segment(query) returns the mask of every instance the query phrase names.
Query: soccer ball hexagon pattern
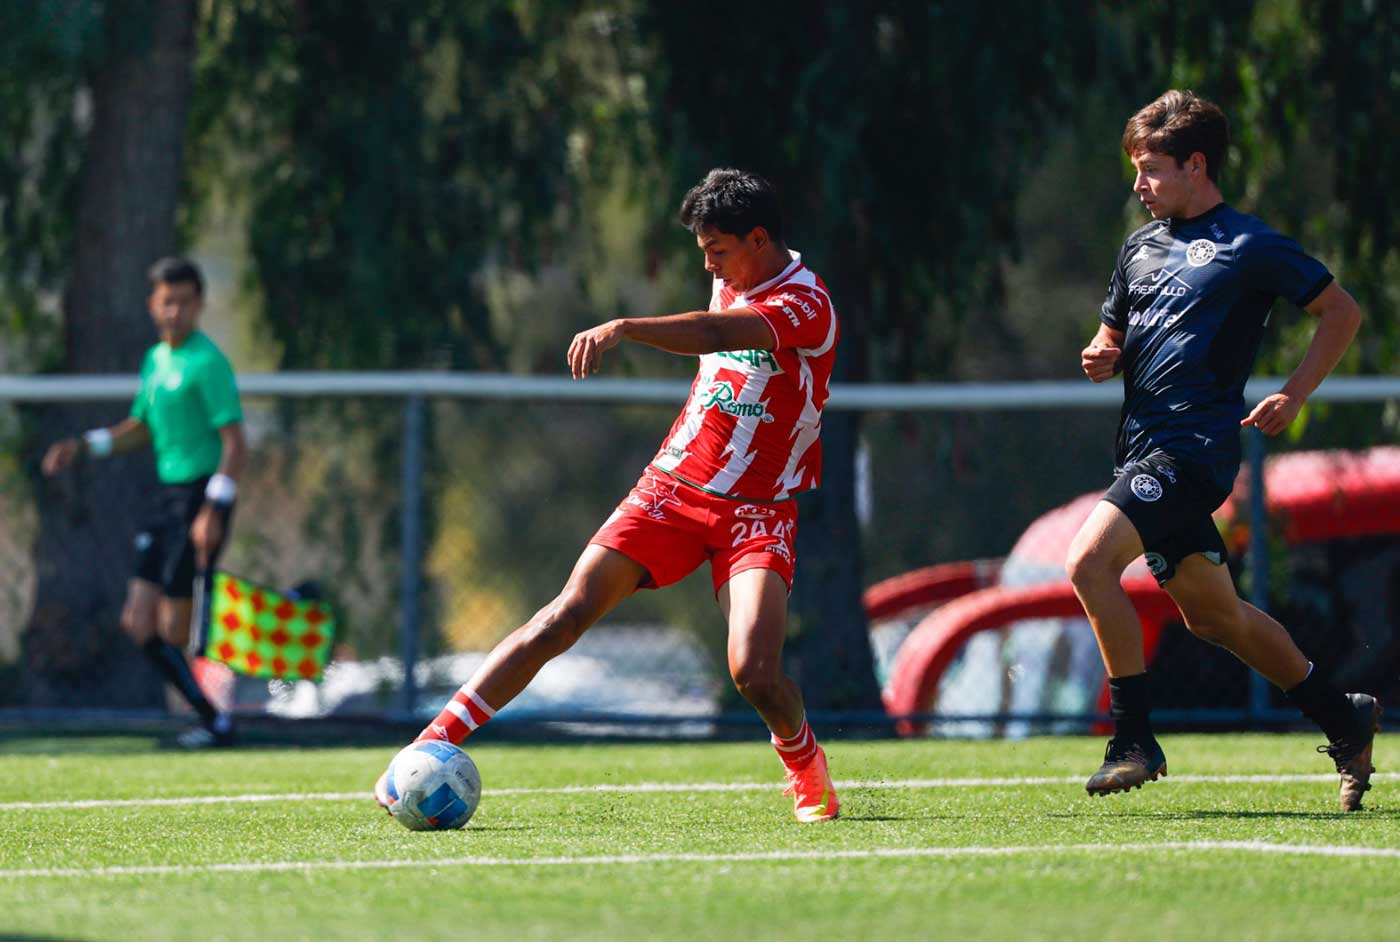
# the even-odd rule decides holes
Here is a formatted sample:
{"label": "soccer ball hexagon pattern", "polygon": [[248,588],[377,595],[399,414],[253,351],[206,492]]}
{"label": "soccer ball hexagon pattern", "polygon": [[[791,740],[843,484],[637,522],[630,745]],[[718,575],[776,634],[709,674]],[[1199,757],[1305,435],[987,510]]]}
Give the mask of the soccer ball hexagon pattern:
{"label": "soccer ball hexagon pattern", "polygon": [[390,764],[386,786],[391,803],[388,811],[399,823],[412,830],[442,830],[462,828],[476,811],[480,801],[481,783],[479,771],[467,754],[457,746],[443,741],[425,740],[408,745],[396,755]]}

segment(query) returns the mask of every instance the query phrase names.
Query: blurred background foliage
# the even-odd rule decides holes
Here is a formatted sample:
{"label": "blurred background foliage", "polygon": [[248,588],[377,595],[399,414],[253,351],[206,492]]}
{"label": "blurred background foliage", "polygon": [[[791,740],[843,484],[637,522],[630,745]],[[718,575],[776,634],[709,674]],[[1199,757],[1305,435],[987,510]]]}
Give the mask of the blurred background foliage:
{"label": "blurred background foliage", "polygon": [[[886,381],[1075,378],[1120,239],[1144,221],[1118,141],[1127,116],[1168,87],[1188,86],[1223,105],[1235,134],[1221,184],[1230,202],[1299,238],[1358,298],[1368,320],[1342,372],[1391,373],[1397,368],[1400,222],[1387,183],[1400,168],[1400,12],[1372,0],[934,3],[783,0],[734,9],[648,0],[424,0],[418,1],[200,0],[188,60],[164,62],[190,74],[175,248],[195,253],[225,287],[209,317],[242,369],[456,369],[558,374],[572,333],[613,315],[675,312],[703,306],[709,290],[692,237],[673,222],[680,195],[713,165],[754,168],[776,181],[789,216],[790,242],[830,284],[844,325],[838,379]],[[113,57],[140,56],[156,21],[178,0],[18,0],[0,10],[0,370],[29,373],[80,368],[66,348],[64,293],[80,253],[73,248],[95,100]],[[431,484],[446,511],[433,520],[428,568],[439,577],[438,622],[447,646],[485,643],[511,626],[495,619],[555,590],[564,573],[533,571],[509,513],[474,502],[473,475],[510,473],[513,507],[547,508],[552,477],[523,470],[547,441],[557,455],[570,438],[666,429],[654,410],[625,413],[616,430],[590,425],[565,410],[531,435],[460,409],[433,413]],[[864,579],[859,552],[840,533],[853,525],[858,416],[829,418],[827,488],[806,500],[803,558],[814,573],[826,562]],[[972,422],[954,420],[873,430],[881,443],[934,434],[947,462],[926,470],[927,487],[975,486],[977,448],[998,447]],[[1311,337],[1310,320],[1294,311],[1276,315],[1256,372],[1287,374]],[[371,475],[395,463],[393,410],[372,410],[351,442]],[[693,363],[634,346],[610,354],[609,375],[689,376]],[[578,545],[622,492],[614,468],[572,471],[599,477],[597,519],[559,522],[559,539]],[[876,576],[937,561],[939,549],[866,542]],[[1093,430],[1091,446],[1064,457],[1068,481],[1099,481],[1111,431]],[[965,519],[940,520],[940,528],[979,534],[978,552],[1010,541],[968,500]],[[318,516],[396,539],[392,499],[356,515]],[[1366,413],[1337,435],[1352,444],[1394,438],[1394,420]],[[641,602],[643,612],[690,625],[715,619],[681,594],[676,602]],[[523,574],[514,586],[475,587],[472,570],[485,565]],[[833,611],[831,600],[798,596],[795,625]],[[1025,429],[1032,458],[1050,418]]]}

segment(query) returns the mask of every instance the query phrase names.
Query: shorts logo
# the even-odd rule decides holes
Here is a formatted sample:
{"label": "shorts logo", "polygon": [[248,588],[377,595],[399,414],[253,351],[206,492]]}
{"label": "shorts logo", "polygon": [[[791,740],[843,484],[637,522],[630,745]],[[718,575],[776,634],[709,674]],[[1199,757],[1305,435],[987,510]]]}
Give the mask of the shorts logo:
{"label": "shorts logo", "polygon": [[778,512],[772,508],[759,506],[752,504],[744,504],[734,510],[733,515],[738,518],[756,520],[772,519]]}
{"label": "shorts logo", "polygon": [[1163,487],[1156,478],[1147,474],[1138,474],[1131,481],[1131,489],[1135,496],[1145,502],[1155,502],[1163,496]]}
{"label": "shorts logo", "polygon": [[785,541],[780,539],[764,548],[768,552],[780,556],[786,561],[792,563],[792,550]]}
{"label": "shorts logo", "polygon": [[1214,243],[1206,239],[1197,239],[1188,246],[1186,253],[1186,261],[1193,267],[1201,267],[1210,263],[1216,257],[1216,248]]}
{"label": "shorts logo", "polygon": [[1145,553],[1145,561],[1150,572],[1155,577],[1159,577],[1167,571],[1168,567],[1167,560],[1161,554],[1153,552]]}
{"label": "shorts logo", "polygon": [[153,543],[154,539],[151,533],[142,531],[135,536],[135,547],[138,552],[147,550]]}
{"label": "shorts logo", "polygon": [[[683,506],[676,493],[678,484],[655,480],[639,484],[634,493],[629,495],[625,502],[640,508],[649,518],[663,520],[667,515],[664,508],[668,505]],[[638,495],[643,494],[649,496],[649,501]]]}

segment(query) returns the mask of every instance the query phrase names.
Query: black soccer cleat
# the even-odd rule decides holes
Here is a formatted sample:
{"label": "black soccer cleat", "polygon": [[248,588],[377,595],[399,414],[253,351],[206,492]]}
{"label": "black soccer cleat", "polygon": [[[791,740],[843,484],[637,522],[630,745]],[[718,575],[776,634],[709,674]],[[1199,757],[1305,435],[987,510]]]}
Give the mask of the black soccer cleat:
{"label": "black soccer cleat", "polygon": [[1118,792],[1126,792],[1167,775],[1167,767],[1164,752],[1153,737],[1142,741],[1116,736],[1108,742],[1102,767],[1086,782],[1086,791],[1092,796],[1106,795]]}
{"label": "black soccer cleat", "polygon": [[1375,771],[1372,761],[1374,738],[1379,729],[1382,710],[1380,704],[1370,695],[1353,693],[1347,695],[1355,714],[1356,730],[1353,735],[1333,740],[1327,745],[1317,747],[1319,752],[1326,753],[1334,762],[1340,777],[1339,805],[1343,812],[1360,811],[1365,792],[1371,788],[1370,777]]}

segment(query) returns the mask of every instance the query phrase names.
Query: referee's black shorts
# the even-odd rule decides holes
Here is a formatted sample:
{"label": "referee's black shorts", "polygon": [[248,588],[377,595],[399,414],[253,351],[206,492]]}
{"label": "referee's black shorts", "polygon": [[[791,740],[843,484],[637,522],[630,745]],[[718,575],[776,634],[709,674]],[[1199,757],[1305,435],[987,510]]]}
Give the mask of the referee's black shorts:
{"label": "referee's black shorts", "polygon": [[1175,576],[1178,564],[1188,556],[1199,553],[1218,565],[1225,564],[1228,552],[1211,515],[1229,495],[1212,483],[1206,471],[1159,451],[1122,468],[1103,499],[1122,510],[1136,529],[1143,544],[1147,565],[1159,584],[1164,585]]}
{"label": "referee's black shorts", "polygon": [[[151,512],[135,536],[136,562],[134,577],[160,586],[163,595],[169,598],[184,599],[192,597],[195,572],[195,550],[190,535],[191,524],[205,503],[204,494],[208,476],[187,483],[161,484],[154,498]],[[225,534],[232,512],[230,506],[225,514]],[[222,548],[216,546],[210,566]]]}

